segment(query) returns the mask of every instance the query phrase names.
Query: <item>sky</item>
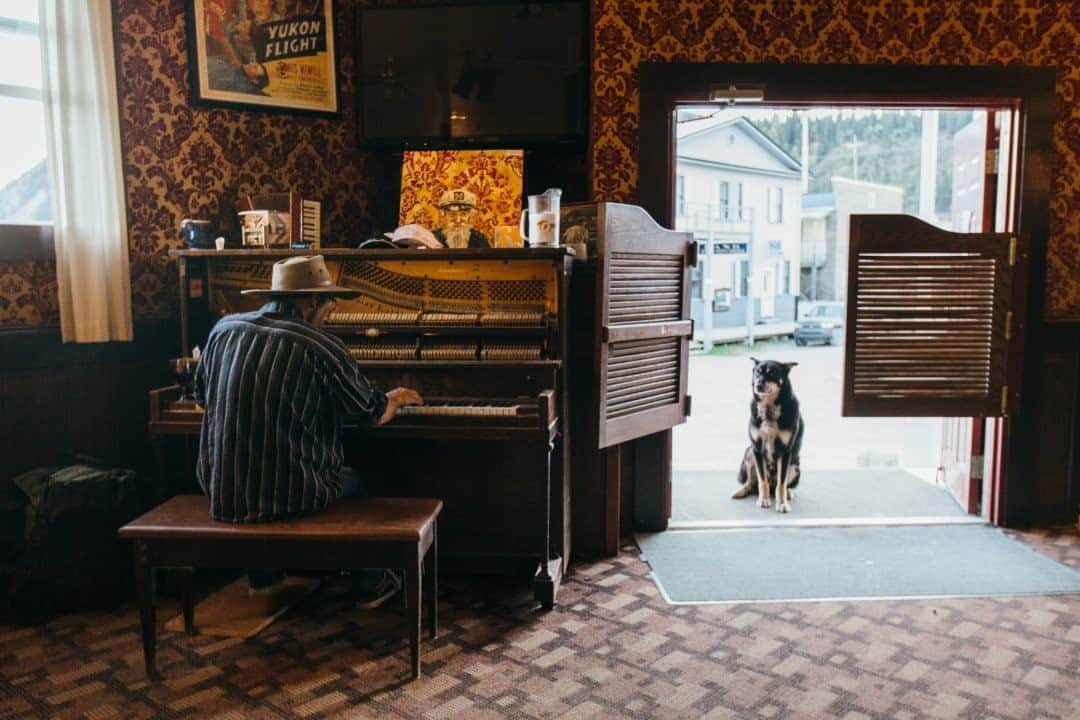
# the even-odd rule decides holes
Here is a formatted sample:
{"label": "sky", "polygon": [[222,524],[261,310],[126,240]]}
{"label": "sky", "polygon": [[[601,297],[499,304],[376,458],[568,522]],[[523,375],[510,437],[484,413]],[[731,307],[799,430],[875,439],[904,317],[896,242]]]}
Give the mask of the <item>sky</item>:
{"label": "sky", "polygon": [[[4,186],[36,165],[45,155],[45,139],[44,118],[40,102],[0,96],[0,187]],[[0,85],[41,88],[41,68],[39,44],[36,37],[14,32],[0,27]],[[37,0],[0,0],[0,18],[12,18],[25,21],[37,22]]]}

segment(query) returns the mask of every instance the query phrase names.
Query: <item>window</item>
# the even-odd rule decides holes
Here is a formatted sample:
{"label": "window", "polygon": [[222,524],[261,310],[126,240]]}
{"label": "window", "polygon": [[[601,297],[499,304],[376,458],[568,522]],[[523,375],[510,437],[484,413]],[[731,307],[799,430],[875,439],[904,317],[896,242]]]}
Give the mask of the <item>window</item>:
{"label": "window", "polygon": [[685,200],[685,176],[679,174],[676,179],[676,214],[682,216],[686,215]]}
{"label": "window", "polygon": [[787,295],[791,295],[791,273],[792,265],[791,260],[784,260],[783,285],[783,294]]}
{"label": "window", "polygon": [[740,281],[739,285],[740,291],[739,293],[740,297],[747,297],[749,294],[749,263],[746,259],[739,262],[739,269]]}
{"label": "window", "polygon": [[46,156],[44,107],[42,99],[42,75],[40,42],[38,36],[38,0],[8,0],[0,5],[0,41],[3,45],[5,62],[0,65],[0,117],[4,118],[3,131],[0,135],[0,225],[29,225],[51,223],[52,217]]}
{"label": "window", "polygon": [[718,212],[718,216],[722,219],[730,219],[729,206],[729,183],[726,181],[719,181],[717,184],[716,197],[716,204]]}
{"label": "window", "polygon": [[783,223],[783,189],[780,187],[770,187],[768,190],[768,222],[775,224]]}

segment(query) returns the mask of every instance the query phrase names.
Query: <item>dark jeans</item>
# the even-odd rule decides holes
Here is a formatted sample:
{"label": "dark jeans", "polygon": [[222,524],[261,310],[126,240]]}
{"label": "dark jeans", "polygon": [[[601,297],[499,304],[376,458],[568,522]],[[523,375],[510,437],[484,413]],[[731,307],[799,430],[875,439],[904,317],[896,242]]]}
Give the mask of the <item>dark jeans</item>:
{"label": "dark jeans", "polygon": [[[250,589],[261,589],[269,587],[281,581],[285,576],[285,570],[271,570],[249,569],[245,571],[248,578],[248,585]],[[343,467],[341,479],[341,492],[339,498],[363,495],[364,484],[358,474],[350,467]],[[369,570],[358,573],[358,581],[362,586],[370,583],[375,584],[381,579],[382,571],[373,571]],[[372,577],[368,577],[370,573]]]}

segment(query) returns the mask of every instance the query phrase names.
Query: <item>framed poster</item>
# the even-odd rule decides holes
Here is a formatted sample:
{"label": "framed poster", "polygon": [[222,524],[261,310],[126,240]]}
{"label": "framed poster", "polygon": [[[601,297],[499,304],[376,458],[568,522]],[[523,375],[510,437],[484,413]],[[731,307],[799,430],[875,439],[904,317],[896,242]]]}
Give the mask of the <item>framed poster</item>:
{"label": "framed poster", "polygon": [[193,101],[202,105],[331,114],[338,113],[336,54],[334,44],[334,17],[332,0],[192,0],[186,3],[189,59]]}

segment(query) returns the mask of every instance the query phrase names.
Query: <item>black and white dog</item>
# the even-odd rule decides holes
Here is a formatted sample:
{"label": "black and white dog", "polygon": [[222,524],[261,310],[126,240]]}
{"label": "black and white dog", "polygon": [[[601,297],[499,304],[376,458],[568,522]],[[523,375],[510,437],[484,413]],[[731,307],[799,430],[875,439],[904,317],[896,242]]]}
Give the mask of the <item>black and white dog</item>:
{"label": "black and white dog", "polygon": [[749,436],[751,442],[744,455],[738,478],[740,486],[733,494],[732,498],[742,498],[755,493],[759,495],[758,505],[767,509],[771,504],[771,478],[775,479],[776,497],[776,511],[785,513],[790,512],[791,489],[796,487],[800,478],[800,454],[804,425],[789,377],[789,370],[798,363],[784,363],[773,361],[760,361],[752,357],[754,364],[752,379],[753,396],[750,407]]}

